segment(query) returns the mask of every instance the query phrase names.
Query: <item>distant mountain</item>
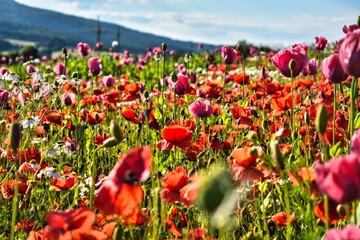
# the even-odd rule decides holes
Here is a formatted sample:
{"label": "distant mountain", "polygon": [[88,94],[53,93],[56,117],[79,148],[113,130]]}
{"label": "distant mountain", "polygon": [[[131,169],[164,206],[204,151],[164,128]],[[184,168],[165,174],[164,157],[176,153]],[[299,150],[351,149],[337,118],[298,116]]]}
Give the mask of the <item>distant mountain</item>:
{"label": "distant mountain", "polygon": [[[58,12],[29,7],[11,0],[0,0],[0,17],[0,40],[11,39],[34,42],[40,47],[48,51],[59,51],[63,46],[71,47],[75,47],[78,42],[88,42],[93,48],[96,42],[95,31],[98,22],[97,21],[60,13]],[[132,30],[122,26],[101,21],[100,26],[103,32],[100,36],[105,48],[110,47],[112,41],[119,40],[121,50],[127,49],[132,52],[143,53],[147,47],[152,47],[159,46],[162,42],[166,42],[169,49],[187,52],[188,51],[196,51],[197,47],[197,43],[176,40],[138,31]],[[209,49],[216,48],[216,46],[204,44],[204,47]],[[118,33],[120,33],[120,39],[118,39]]]}

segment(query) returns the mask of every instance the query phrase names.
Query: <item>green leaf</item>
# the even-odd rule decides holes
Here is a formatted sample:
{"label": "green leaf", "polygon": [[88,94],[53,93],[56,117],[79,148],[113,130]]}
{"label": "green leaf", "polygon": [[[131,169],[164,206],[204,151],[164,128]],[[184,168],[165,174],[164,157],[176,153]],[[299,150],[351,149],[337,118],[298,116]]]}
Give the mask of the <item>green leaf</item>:
{"label": "green leaf", "polygon": [[341,149],[340,145],[341,143],[340,141],[338,142],[333,146],[330,148],[330,156],[333,157],[339,156],[340,152],[341,154]]}

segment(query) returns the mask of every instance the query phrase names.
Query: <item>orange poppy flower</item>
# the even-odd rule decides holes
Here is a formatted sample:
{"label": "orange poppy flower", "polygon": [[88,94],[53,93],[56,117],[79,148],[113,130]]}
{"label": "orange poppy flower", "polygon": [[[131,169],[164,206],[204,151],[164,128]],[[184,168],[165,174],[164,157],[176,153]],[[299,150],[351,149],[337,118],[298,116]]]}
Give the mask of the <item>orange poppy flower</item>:
{"label": "orange poppy flower", "polygon": [[172,125],[164,128],[161,135],[171,147],[176,146],[184,150],[185,149],[191,145],[192,133],[188,128],[180,125]]}
{"label": "orange poppy flower", "polygon": [[58,126],[61,126],[62,124],[63,115],[60,111],[56,110],[42,110],[41,112],[45,113],[44,114],[40,114],[41,116],[44,115],[43,116],[42,120],[46,122],[52,123]]}
{"label": "orange poppy flower", "polygon": [[33,229],[34,225],[34,220],[30,219],[31,220],[23,220],[19,222],[14,226],[14,230],[15,232],[20,230],[24,230],[23,231],[28,233]]}
{"label": "orange poppy flower", "polygon": [[58,178],[54,178],[50,179],[51,184],[55,191],[59,191],[67,189],[72,189],[70,188],[74,187],[77,182],[78,175],[71,173],[69,174],[64,174],[60,177]]}

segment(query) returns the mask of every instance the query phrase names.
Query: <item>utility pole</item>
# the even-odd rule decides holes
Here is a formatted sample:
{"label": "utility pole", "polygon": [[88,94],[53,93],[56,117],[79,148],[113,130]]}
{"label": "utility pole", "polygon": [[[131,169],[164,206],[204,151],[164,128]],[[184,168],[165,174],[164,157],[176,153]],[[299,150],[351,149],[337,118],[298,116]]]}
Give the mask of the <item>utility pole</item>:
{"label": "utility pole", "polygon": [[120,38],[121,36],[120,29],[121,28],[117,27],[116,39],[118,43],[117,50],[120,51]]}
{"label": "utility pole", "polygon": [[102,30],[101,27],[99,16],[97,18],[96,26],[94,30],[91,32],[95,33],[95,39],[96,37],[95,41],[96,40],[95,44],[99,42],[101,42],[101,35],[102,33],[106,33],[107,31]]}

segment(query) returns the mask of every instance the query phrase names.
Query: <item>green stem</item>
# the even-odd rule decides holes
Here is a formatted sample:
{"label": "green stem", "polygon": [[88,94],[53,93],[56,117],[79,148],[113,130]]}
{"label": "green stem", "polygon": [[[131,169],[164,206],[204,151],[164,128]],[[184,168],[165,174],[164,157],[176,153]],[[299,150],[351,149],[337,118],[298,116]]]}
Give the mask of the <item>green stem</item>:
{"label": "green stem", "polygon": [[349,127],[350,139],[354,132],[354,120],[356,112],[355,105],[355,100],[357,99],[358,91],[358,79],[355,77],[353,77],[353,79],[351,83],[350,100],[350,112]]}
{"label": "green stem", "polygon": [[334,84],[334,92],[333,107],[333,130],[332,135],[333,140],[332,142],[334,146],[335,144],[335,126],[336,114],[337,102],[336,104],[337,94],[337,86],[338,85]]}
{"label": "green stem", "polygon": [[[293,87],[293,74],[291,69],[291,120],[290,118],[291,124],[291,131],[294,132],[294,102]],[[292,135],[293,137],[293,134]]]}

